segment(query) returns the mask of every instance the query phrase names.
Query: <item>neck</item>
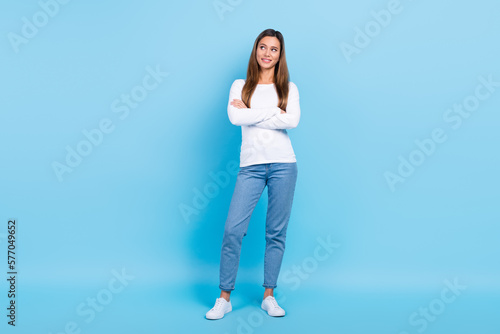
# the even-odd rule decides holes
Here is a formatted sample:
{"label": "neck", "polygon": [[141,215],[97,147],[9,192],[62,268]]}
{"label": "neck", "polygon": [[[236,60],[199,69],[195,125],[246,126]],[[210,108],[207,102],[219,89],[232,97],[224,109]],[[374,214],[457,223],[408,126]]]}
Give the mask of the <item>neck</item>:
{"label": "neck", "polygon": [[259,82],[262,83],[273,83],[274,81],[274,67],[270,69],[265,69],[261,70],[259,78]]}

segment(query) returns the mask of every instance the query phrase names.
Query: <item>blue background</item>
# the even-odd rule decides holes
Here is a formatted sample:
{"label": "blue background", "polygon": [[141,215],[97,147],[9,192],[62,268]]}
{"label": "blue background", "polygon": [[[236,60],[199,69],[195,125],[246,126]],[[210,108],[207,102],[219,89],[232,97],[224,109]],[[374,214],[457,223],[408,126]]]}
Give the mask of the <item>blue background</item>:
{"label": "blue background", "polygon": [[[7,254],[7,219],[17,219],[17,328],[7,326],[7,280],[0,283],[2,333],[72,333],[71,321],[81,333],[276,333],[276,329],[294,333],[499,333],[499,193],[500,87],[496,87],[456,129],[444,117],[449,109],[471,99],[482,78],[500,81],[499,2],[493,0],[432,2],[403,0],[385,25],[376,22],[373,13],[388,9],[392,1],[181,1],[69,2],[52,8],[53,15],[43,22],[42,5],[34,1],[2,2],[0,14],[0,88],[1,218],[0,250]],[[228,90],[235,79],[244,78],[253,43],[258,34],[269,27],[284,33],[290,77],[300,91],[302,117],[298,127],[289,131],[297,158],[299,173],[281,275],[275,294],[288,315],[281,319],[270,318],[259,308],[262,295],[266,189],[255,210],[243,245],[236,287],[231,298],[234,310],[221,321],[208,321],[203,317],[218,296],[218,270],[222,234],[236,176],[227,166],[238,162],[242,131],[227,119]],[[71,173],[65,173],[60,182],[53,168],[53,162],[65,163],[68,146],[74,149],[104,119],[109,119],[113,127]],[[426,140],[437,127],[447,136],[411,173],[391,189],[384,173],[398,173],[399,157],[419,156],[416,140]],[[112,104],[141,85],[149,67],[168,74],[126,115],[114,112]],[[13,34],[21,35],[26,20],[42,20],[37,32],[16,48],[11,41]],[[355,47],[357,31],[368,29],[372,37],[347,58],[342,51],[343,42]],[[103,303],[92,319],[78,313],[78,306],[97,296]],[[442,303],[441,291],[447,288],[446,280],[463,285],[453,302]],[[119,293],[108,293],[115,271],[125,271],[129,278]],[[314,251],[328,238],[338,246],[321,261]],[[211,186],[214,193],[196,209],[197,192],[205,193]],[[229,182],[216,185],[211,173],[229,175]],[[432,317],[415,316],[425,308],[431,309]],[[187,206],[195,210],[188,217],[181,213]],[[216,3],[225,4],[227,11],[217,12]],[[1,265],[3,277],[7,277],[6,260]]]}

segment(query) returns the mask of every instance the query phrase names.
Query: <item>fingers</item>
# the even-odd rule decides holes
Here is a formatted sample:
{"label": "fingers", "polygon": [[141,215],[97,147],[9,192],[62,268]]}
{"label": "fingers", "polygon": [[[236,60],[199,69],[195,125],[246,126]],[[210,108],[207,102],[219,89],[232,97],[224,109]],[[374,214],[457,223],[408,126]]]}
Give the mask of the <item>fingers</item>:
{"label": "fingers", "polygon": [[236,107],[241,109],[242,108],[246,108],[246,106],[241,100],[237,99],[233,99],[230,104]]}

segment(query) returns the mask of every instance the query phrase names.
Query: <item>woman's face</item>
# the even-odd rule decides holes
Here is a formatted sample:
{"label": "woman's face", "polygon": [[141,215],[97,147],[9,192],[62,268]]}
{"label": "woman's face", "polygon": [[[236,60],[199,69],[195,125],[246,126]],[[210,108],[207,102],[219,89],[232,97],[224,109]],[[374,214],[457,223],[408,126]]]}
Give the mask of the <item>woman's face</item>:
{"label": "woman's face", "polygon": [[280,44],[279,40],[275,37],[265,36],[259,42],[257,46],[257,50],[256,55],[258,64],[263,68],[270,68],[274,67],[279,60],[280,54]]}

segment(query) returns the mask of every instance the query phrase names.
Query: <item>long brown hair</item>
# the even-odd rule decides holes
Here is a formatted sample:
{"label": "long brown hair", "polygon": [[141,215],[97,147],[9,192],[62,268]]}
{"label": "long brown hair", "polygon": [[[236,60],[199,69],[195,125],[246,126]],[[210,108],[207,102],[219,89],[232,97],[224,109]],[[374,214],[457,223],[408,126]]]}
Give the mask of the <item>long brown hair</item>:
{"label": "long brown hair", "polygon": [[281,110],[286,110],[288,100],[289,86],[289,74],[286,59],[284,38],[280,32],[273,29],[266,29],[258,35],[255,41],[248,65],[246,82],[242,90],[242,100],[248,108],[251,108],[250,101],[258,83],[260,75],[260,67],[256,59],[257,48],[259,43],[262,38],[267,36],[276,37],[280,43],[280,57],[275,66],[274,77],[274,82],[279,99],[278,106]]}

